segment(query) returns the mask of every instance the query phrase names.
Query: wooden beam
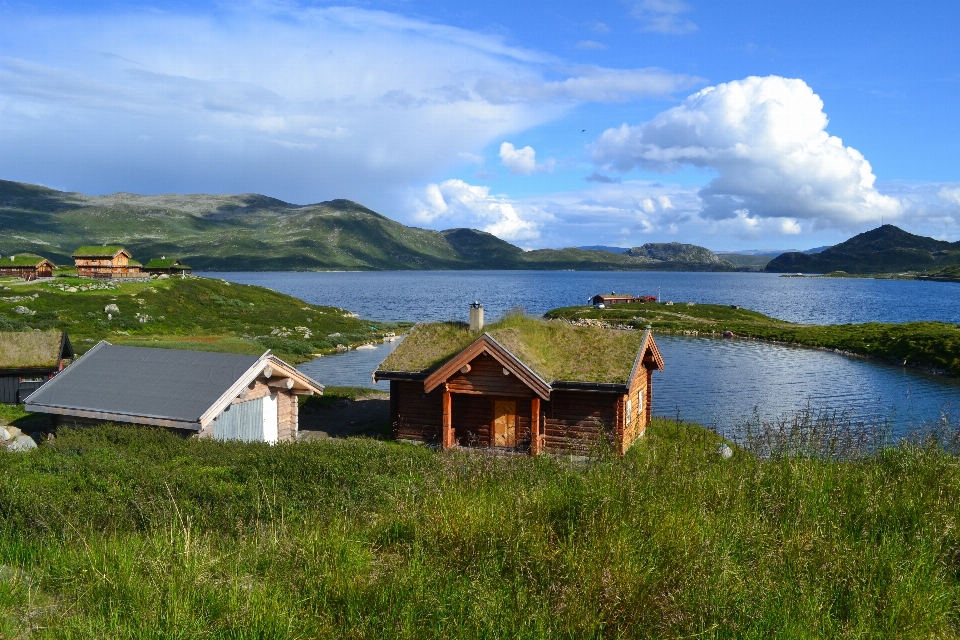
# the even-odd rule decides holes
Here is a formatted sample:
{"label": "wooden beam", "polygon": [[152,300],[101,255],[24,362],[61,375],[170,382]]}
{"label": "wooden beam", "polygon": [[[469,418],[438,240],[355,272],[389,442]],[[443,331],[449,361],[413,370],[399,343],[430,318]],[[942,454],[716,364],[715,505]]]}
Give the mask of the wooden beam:
{"label": "wooden beam", "polygon": [[442,397],[442,448],[447,449],[452,448],[455,443],[454,431],[452,427],[452,397],[450,392],[445,390]]}
{"label": "wooden beam", "polygon": [[542,451],[542,436],[540,432],[540,398],[536,396],[531,399],[531,445],[530,452],[532,456],[538,456]]}
{"label": "wooden beam", "polygon": [[469,373],[470,372],[472,368],[470,364],[465,364],[464,366],[460,368],[460,373],[465,374]]}
{"label": "wooden beam", "polygon": [[314,391],[311,389],[295,389],[297,388],[291,390],[294,395],[301,395],[310,396],[314,395]]}
{"label": "wooden beam", "polygon": [[263,371],[263,376],[269,379],[273,374],[274,370],[272,366],[268,364],[269,365],[266,365]]}
{"label": "wooden beam", "polygon": [[271,380],[266,383],[269,387],[281,389],[292,389],[295,383],[294,378],[281,378],[283,379]]}

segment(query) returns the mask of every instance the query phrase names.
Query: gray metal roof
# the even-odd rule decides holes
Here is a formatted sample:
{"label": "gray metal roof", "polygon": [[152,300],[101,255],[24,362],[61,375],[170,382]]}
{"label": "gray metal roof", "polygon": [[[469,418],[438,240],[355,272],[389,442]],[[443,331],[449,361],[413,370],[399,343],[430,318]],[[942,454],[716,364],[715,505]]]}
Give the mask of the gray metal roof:
{"label": "gray metal roof", "polygon": [[147,417],[185,422],[198,422],[203,414],[261,358],[256,356],[137,347],[117,346],[102,341],[27,399],[28,405]]}

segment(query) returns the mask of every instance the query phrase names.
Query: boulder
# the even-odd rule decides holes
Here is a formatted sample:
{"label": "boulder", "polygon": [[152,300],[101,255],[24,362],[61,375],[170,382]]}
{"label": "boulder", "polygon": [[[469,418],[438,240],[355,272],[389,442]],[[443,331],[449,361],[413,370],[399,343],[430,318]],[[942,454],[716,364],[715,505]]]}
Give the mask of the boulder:
{"label": "boulder", "polygon": [[119,315],[120,311],[117,305],[113,303],[105,305],[104,312],[110,314],[115,313]]}
{"label": "boulder", "polygon": [[21,434],[16,437],[7,447],[7,452],[24,452],[37,448],[36,442],[29,436]]}

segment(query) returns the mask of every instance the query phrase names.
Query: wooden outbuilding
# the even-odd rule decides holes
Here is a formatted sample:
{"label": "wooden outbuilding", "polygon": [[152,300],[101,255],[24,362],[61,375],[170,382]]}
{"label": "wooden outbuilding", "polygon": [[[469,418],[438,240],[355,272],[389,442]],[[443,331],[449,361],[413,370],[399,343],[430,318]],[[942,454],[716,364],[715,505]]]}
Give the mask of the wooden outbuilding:
{"label": "wooden outbuilding", "polygon": [[82,246],[72,253],[79,276],[84,277],[106,279],[141,277],[142,264],[132,258],[132,254],[121,246]]}
{"label": "wooden outbuilding", "polygon": [[636,300],[635,296],[628,294],[621,294],[612,293],[608,294],[599,294],[590,298],[591,303],[595,305],[602,304],[606,306],[615,304],[630,303],[635,302]]}
{"label": "wooden outbuilding", "polygon": [[74,351],[65,331],[31,332],[0,332],[0,403],[14,404],[23,402],[24,399],[60,372],[68,361],[74,358]]}
{"label": "wooden outbuilding", "polygon": [[586,454],[600,446],[610,446],[621,454],[643,433],[651,418],[652,372],[663,368],[663,361],[651,332],[621,331],[595,327],[579,327],[563,322],[517,317],[507,319],[478,334],[457,323],[418,324],[374,374],[375,381],[389,380],[392,428],[396,439],[453,447],[478,447],[536,454],[543,452]]}
{"label": "wooden outbuilding", "polygon": [[188,435],[226,440],[278,442],[296,440],[298,432],[298,395],[322,394],[323,386],[268,352],[258,356],[110,345],[102,341],[25,400],[26,411],[50,414],[53,427],[62,424],[96,424],[108,422],[166,427]]}
{"label": "wooden outbuilding", "polygon": [[160,258],[155,258],[150,260],[147,264],[143,266],[142,271],[149,274],[164,274],[175,275],[188,274],[192,273],[192,268],[182,263],[177,259],[163,256]]}
{"label": "wooden outbuilding", "polygon": [[51,261],[38,255],[26,253],[0,257],[0,276],[11,276],[21,278],[25,280],[33,280],[52,277],[55,264]]}

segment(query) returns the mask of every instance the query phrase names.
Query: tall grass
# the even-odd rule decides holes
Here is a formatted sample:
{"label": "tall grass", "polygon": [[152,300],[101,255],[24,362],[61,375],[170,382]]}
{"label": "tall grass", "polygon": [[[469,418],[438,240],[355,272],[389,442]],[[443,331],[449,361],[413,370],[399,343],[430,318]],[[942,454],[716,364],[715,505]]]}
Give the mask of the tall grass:
{"label": "tall grass", "polygon": [[602,456],[588,463],[455,453],[360,439],[269,445],[182,440],[161,431],[108,427],[62,433],[30,454],[0,456],[0,634],[4,637],[351,638],[942,636],[956,636],[960,574],[960,458],[928,438],[876,449],[859,456],[776,455],[760,458],[739,447],[730,461],[716,455],[720,437],[696,426],[657,421],[625,457]]}

